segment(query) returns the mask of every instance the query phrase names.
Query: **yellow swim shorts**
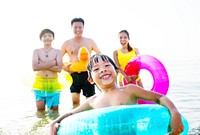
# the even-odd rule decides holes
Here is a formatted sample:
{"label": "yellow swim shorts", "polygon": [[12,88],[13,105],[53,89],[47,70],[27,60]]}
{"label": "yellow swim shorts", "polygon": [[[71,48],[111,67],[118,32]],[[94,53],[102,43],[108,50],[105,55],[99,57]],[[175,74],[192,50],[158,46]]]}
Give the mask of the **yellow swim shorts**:
{"label": "yellow swim shorts", "polygon": [[53,92],[62,90],[64,87],[60,82],[59,84],[58,78],[44,78],[40,76],[36,76],[35,80],[33,84],[33,89],[38,90],[40,90],[48,92]]}

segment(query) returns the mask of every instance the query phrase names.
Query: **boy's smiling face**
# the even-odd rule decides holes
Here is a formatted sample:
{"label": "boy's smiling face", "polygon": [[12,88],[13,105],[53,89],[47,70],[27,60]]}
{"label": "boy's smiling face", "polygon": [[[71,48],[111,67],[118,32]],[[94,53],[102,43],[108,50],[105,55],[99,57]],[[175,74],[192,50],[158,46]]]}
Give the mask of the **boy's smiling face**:
{"label": "boy's smiling face", "polygon": [[41,39],[44,43],[45,44],[51,44],[53,42],[54,38],[55,37],[51,34],[53,33],[45,33],[41,38]]}
{"label": "boy's smiling face", "polygon": [[109,86],[115,84],[116,80],[117,73],[115,69],[111,63],[107,60],[103,60],[101,57],[97,56],[98,57],[97,59],[95,58],[97,60],[93,60],[93,66],[91,71],[91,75],[93,80],[99,87],[103,88],[107,86]]}

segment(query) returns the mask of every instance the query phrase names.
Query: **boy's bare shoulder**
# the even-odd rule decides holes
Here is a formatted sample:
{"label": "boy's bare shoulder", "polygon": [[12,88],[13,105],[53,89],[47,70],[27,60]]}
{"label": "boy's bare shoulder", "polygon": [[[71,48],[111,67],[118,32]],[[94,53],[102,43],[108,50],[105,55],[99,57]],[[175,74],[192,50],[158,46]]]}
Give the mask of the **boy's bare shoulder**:
{"label": "boy's bare shoulder", "polygon": [[54,48],[54,53],[58,53],[56,54],[61,53],[61,50],[59,49]]}
{"label": "boy's bare shoulder", "polygon": [[54,49],[53,47],[54,51],[58,51],[58,52],[62,50],[55,48]]}
{"label": "boy's bare shoulder", "polygon": [[39,53],[37,52],[41,51],[41,48],[38,48],[34,50],[34,53]]}
{"label": "boy's bare shoulder", "polygon": [[134,84],[129,84],[125,86],[124,85],[124,90],[131,91],[138,89],[138,86]]}

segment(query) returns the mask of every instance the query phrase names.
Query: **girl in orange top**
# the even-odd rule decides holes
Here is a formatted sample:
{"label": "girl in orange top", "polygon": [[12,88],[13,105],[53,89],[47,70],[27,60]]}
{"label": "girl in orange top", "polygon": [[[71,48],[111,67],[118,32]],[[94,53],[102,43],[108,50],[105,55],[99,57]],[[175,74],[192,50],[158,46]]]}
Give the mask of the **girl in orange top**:
{"label": "girl in orange top", "polygon": [[120,31],[118,35],[119,37],[120,42],[122,46],[120,49],[114,51],[113,54],[114,60],[119,69],[118,82],[119,85],[122,86],[123,86],[122,77],[123,76],[127,81],[128,82],[130,83],[134,81],[135,79],[137,83],[137,85],[138,85],[142,87],[143,87],[142,81],[141,80],[139,76],[127,76],[124,72],[125,67],[130,60],[139,54],[139,50],[136,48],[131,47],[129,43],[130,37],[129,38],[129,33],[125,30],[121,30],[123,31]]}

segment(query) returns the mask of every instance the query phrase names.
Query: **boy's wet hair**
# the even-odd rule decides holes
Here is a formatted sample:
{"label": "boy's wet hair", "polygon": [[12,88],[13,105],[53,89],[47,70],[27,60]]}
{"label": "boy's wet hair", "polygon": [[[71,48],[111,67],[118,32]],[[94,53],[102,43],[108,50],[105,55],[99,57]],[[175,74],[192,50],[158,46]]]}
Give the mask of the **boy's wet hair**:
{"label": "boy's wet hair", "polygon": [[111,63],[115,69],[116,71],[118,68],[115,64],[111,58],[106,55],[102,54],[96,54],[92,56],[89,61],[87,67],[89,77],[91,77],[92,67],[93,69],[93,63],[98,63],[99,62],[99,58],[100,58],[104,61]]}
{"label": "boy's wet hair", "polygon": [[81,18],[73,18],[71,21],[71,26],[72,26],[74,22],[81,22],[83,25],[84,27],[84,20]]}
{"label": "boy's wet hair", "polygon": [[54,35],[55,36],[53,31],[49,29],[43,29],[40,34],[39,36],[41,41],[42,36],[46,33],[51,33],[53,36],[54,39]]}

